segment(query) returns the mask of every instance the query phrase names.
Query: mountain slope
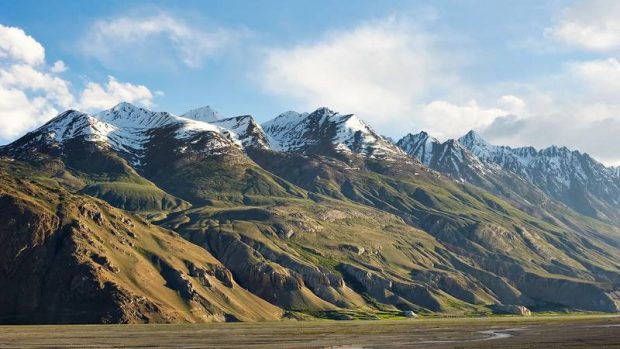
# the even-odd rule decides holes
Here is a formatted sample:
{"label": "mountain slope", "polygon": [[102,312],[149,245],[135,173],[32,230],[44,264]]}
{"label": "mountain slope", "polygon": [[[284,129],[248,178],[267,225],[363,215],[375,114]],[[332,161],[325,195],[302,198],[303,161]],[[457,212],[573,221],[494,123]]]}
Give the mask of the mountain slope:
{"label": "mountain slope", "polygon": [[[579,232],[541,221],[518,210],[506,202],[473,187],[457,185],[441,179],[431,180],[422,176],[416,176],[396,178],[365,170],[351,170],[345,162],[326,162],[293,154],[271,154],[276,158],[256,160],[263,166],[292,182],[308,190],[328,195],[346,201],[352,201],[398,215],[407,223],[430,234],[449,252],[443,256],[455,264],[439,263],[449,270],[461,270],[486,288],[491,288],[498,277],[504,279],[527,298],[537,300],[526,305],[541,307],[544,303],[557,302],[577,307],[576,299],[566,293],[561,302],[556,293],[563,287],[579,289],[585,287],[582,291],[591,295],[583,281],[596,280],[600,283],[598,295],[607,294],[602,302],[614,309],[618,309],[611,289],[604,285],[618,283],[618,262],[615,255],[618,251],[618,232],[609,226],[607,233],[586,237]],[[597,241],[601,237],[607,237],[612,245]],[[513,301],[517,298],[507,298],[501,301]],[[302,166],[304,171],[295,171]],[[475,267],[468,270],[465,265]]]}
{"label": "mountain slope", "polygon": [[[475,185],[507,200],[516,207],[529,215],[567,230],[572,230],[579,234],[585,234],[596,240],[602,239],[606,240],[608,235],[616,235],[615,229],[607,224],[595,221],[578,212],[574,211],[563,202],[551,196],[529,180],[497,164],[483,161],[458,142],[451,140],[441,143],[424,132],[414,135],[408,135],[399,140],[398,145],[409,154],[420,159],[428,166],[451,178]],[[471,132],[468,136],[480,137]],[[483,146],[490,146],[485,142]]]}
{"label": "mountain slope", "polygon": [[619,211],[620,205],[620,180],[616,175],[614,170],[606,167],[589,156],[576,151],[571,151],[565,147],[551,147],[540,150],[531,147],[515,148],[491,145],[473,131],[460,138],[459,142],[485,163],[498,165],[502,168],[516,174],[530,182],[550,196],[564,203],[575,210],[585,215],[613,222],[620,221]]}
{"label": "mountain slope", "polygon": [[[232,129],[227,129],[211,124],[175,116],[164,112],[153,112],[124,102],[95,116],[73,111],[65,112],[41,127],[0,150],[2,154],[33,163],[37,159],[48,165],[53,158],[59,167],[67,169],[83,181],[74,184],[104,199],[119,197],[113,204],[126,200],[133,201],[123,208],[133,208],[152,201],[155,205],[146,205],[145,210],[155,210],[161,207],[170,207],[169,201],[177,202],[179,206],[187,207],[187,202],[203,204],[220,200],[230,200],[238,202],[257,196],[299,196],[304,194],[292,188],[288,184],[264,171],[243,154],[243,142],[249,143],[254,131],[260,131],[249,118],[227,119],[220,121]],[[101,188],[86,188],[84,184],[104,186]],[[159,196],[167,202],[154,202]],[[135,183],[149,185],[136,188]],[[237,135],[232,130],[244,131]],[[264,138],[255,138],[259,144]],[[162,195],[161,190],[167,192],[169,196]],[[99,159],[94,163],[88,159]]]}
{"label": "mountain slope", "polygon": [[251,148],[270,149],[271,147],[267,137],[260,124],[250,115],[241,116],[216,120],[210,123],[223,128],[232,132],[232,138],[243,146],[243,148]]}
{"label": "mountain slope", "polygon": [[487,173],[495,172],[496,169],[488,165],[483,164],[480,160],[458,142],[451,140],[441,143],[424,132],[415,135],[409,134],[402,138],[395,144],[408,154],[418,159],[428,167],[448,175],[457,180],[464,180],[473,183],[477,183],[481,182]]}
{"label": "mountain slope", "polygon": [[193,245],[172,232],[151,225],[138,218],[93,198],[68,192],[52,180],[38,180],[33,177],[20,178],[7,173],[33,173],[27,166],[1,161],[0,167],[0,282],[3,286],[0,292],[0,323],[102,323],[189,322],[278,319],[282,311],[248,292],[236,284],[229,271],[205,250]]}
{"label": "mountain slope", "polygon": [[277,151],[309,153],[314,153],[328,155],[355,153],[374,158],[383,158],[393,156],[403,156],[402,151],[378,134],[367,124],[353,114],[343,115],[325,108],[320,108],[311,113],[304,113],[288,112],[280,115],[274,119],[263,124],[263,128],[269,137],[273,149]]}
{"label": "mountain slope", "polygon": [[[0,150],[0,161],[6,168],[6,178],[21,183],[8,186],[23,200],[17,206],[39,211],[43,201],[53,202],[50,216],[73,217],[113,244],[107,250],[80,240],[76,243],[114,263],[119,275],[144,275],[134,270],[135,261],[126,259],[134,253],[158,256],[138,263],[145,270],[157,270],[167,288],[176,290],[178,298],[171,297],[156,279],[138,287],[130,280],[131,291],[163,304],[172,316],[158,314],[134,317],[151,321],[204,321],[187,314],[187,309],[198,308],[193,314],[205,314],[207,320],[252,320],[284,317],[375,318],[401,315],[405,309],[423,313],[468,314],[489,314],[496,304],[526,305],[534,310],[576,309],[602,311],[619,311],[620,231],[607,223],[578,214],[548,198],[540,189],[497,165],[483,162],[458,142],[437,143],[425,134],[419,140],[423,147],[410,146],[411,153],[431,155],[427,163],[452,175],[444,175],[403,152],[354,116],[339,114],[324,108],[309,114],[286,113],[260,127],[249,115],[207,123],[123,104],[94,116],[72,111]],[[202,282],[207,273],[226,286],[235,283],[245,292],[231,295],[231,304],[219,304],[220,297],[193,282]],[[117,245],[112,229],[125,221],[129,220],[140,234],[139,241]],[[96,206],[106,220],[101,226],[77,209],[58,210],[77,201]],[[137,212],[149,222],[112,207],[88,195],[107,200],[110,205]],[[10,281],[22,289],[32,282],[13,274]],[[7,241],[15,241],[15,229],[7,217]],[[163,246],[157,243],[170,237],[186,239]],[[35,202],[30,198],[40,192],[52,199]],[[70,279],[60,274],[58,287],[71,285]],[[195,268],[199,263],[215,266],[203,272]],[[206,306],[190,289],[218,307]],[[56,260],[45,260],[45,264],[60,271]],[[20,259],[19,247],[6,255]],[[46,278],[45,273],[32,276],[37,283]],[[237,310],[244,306],[251,308],[247,314]],[[148,289],[162,290],[152,296]],[[114,309],[115,301],[104,306]],[[61,307],[75,306],[64,302]]]}

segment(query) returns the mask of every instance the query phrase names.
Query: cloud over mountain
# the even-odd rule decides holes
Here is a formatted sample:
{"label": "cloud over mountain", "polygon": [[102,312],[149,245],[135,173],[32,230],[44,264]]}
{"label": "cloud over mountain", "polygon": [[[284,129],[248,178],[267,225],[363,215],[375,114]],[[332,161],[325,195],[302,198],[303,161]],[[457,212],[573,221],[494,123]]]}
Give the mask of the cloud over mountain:
{"label": "cloud over mountain", "polygon": [[57,61],[51,66],[46,63],[45,50],[42,44],[19,28],[0,25],[0,138],[11,139],[32,128],[39,125],[65,109],[76,108],[91,110],[107,108],[121,101],[130,101],[151,107],[154,95],[146,86],[119,81],[110,76],[106,85],[87,80],[84,90],[74,89],[70,82],[60,75],[68,69],[63,61]]}

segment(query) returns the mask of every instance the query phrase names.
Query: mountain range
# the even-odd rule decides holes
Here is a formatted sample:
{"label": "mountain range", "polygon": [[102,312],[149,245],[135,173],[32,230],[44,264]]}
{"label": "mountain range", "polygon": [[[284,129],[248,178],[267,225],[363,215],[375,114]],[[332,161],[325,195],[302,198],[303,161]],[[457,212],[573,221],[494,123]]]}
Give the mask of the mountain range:
{"label": "mountain range", "polygon": [[108,323],[249,321],[326,318],[341,319],[398,317],[410,310],[423,314],[484,315],[521,306],[536,311],[572,311],[619,312],[620,308],[620,182],[619,170],[606,167],[586,154],[554,146],[541,150],[490,145],[473,131],[459,139],[440,142],[425,133],[409,134],[394,144],[357,116],[321,108],[309,113],[286,112],[261,125],[250,115],[226,118],[207,106],[179,115],[148,110],[124,102],[110,109],[93,115],[70,109],[0,150],[0,284],[0,323]]}

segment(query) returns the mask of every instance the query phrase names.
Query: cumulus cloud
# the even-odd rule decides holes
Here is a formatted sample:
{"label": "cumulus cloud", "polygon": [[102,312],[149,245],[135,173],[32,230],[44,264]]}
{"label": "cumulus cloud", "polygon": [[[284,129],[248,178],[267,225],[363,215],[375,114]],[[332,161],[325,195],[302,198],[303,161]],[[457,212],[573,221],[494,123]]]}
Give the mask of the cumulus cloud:
{"label": "cumulus cloud", "polygon": [[17,63],[0,70],[0,86],[15,88],[26,92],[41,93],[47,99],[54,104],[60,107],[65,108],[72,106],[74,100],[68,82],[58,77],[38,70],[33,66]]}
{"label": "cumulus cloud", "polygon": [[275,48],[268,50],[258,82],[265,91],[297,104],[298,108],[311,108],[324,105],[345,112],[354,112],[370,121],[384,131],[392,126],[396,128],[399,122],[411,123],[411,116],[419,103],[433,91],[454,83],[459,78],[454,72],[454,63],[443,59],[433,37],[410,23],[391,18],[365,23],[355,28],[327,33],[321,40],[286,48]]}
{"label": "cumulus cloud", "polygon": [[153,94],[146,86],[120,82],[110,75],[107,83],[103,85],[95,82],[89,82],[81,93],[79,105],[84,110],[88,111],[105,109],[113,106],[120,101],[127,101],[140,104],[148,107],[152,106]]}
{"label": "cumulus cloud", "polygon": [[620,2],[613,0],[591,0],[587,1],[579,1],[565,8],[562,12],[556,24],[552,27],[548,28],[545,32],[547,36],[558,40],[568,45],[598,51],[616,50],[620,48]]}
{"label": "cumulus cloud", "polygon": [[18,89],[4,87],[0,84],[0,138],[7,138],[11,139],[20,135],[26,130],[49,119],[50,116],[57,114],[58,111],[45,100],[45,98],[39,97],[30,98],[22,91]]}
{"label": "cumulus cloud", "polygon": [[0,59],[8,59],[32,65],[40,64],[44,62],[45,51],[42,45],[33,38],[25,33],[22,29],[19,28],[0,25]]}
{"label": "cumulus cloud", "polygon": [[609,164],[620,164],[620,156],[617,151],[620,147],[620,140],[617,136],[620,131],[620,104],[616,98],[620,93],[620,62],[613,58],[567,63],[561,73],[531,83],[530,91],[521,96],[526,108],[523,111],[497,117],[486,127],[479,128],[483,135],[495,143],[518,146],[523,145],[532,145],[538,147],[545,147],[551,145],[565,145],[588,153],[596,158]]}
{"label": "cumulus cloud", "polygon": [[119,81],[110,76],[106,84],[87,82],[84,90],[75,92],[70,83],[57,75],[68,69],[63,61],[57,61],[50,67],[45,62],[45,51],[42,45],[19,28],[0,26],[0,139],[10,140],[43,123],[63,110],[71,108],[79,108],[88,111],[110,107],[121,101],[125,101],[152,106],[154,95],[147,87]]}
{"label": "cumulus cloud", "polygon": [[222,28],[208,30],[200,29],[197,25],[187,23],[183,20],[162,12],[148,16],[141,14],[137,16],[116,17],[95,22],[87,32],[81,43],[81,48],[84,53],[105,63],[112,65],[119,61],[120,56],[124,62],[132,59],[143,64],[147,62],[155,62],[168,59],[172,56],[178,58],[186,65],[192,68],[199,68],[204,61],[235,41],[242,33]]}
{"label": "cumulus cloud", "polygon": [[510,115],[500,115],[487,128],[480,128],[484,135],[495,143],[513,145],[533,145],[537,147],[544,147],[552,144],[563,145],[587,152],[596,158],[609,164],[620,164],[620,155],[617,151],[620,147],[620,103],[618,99],[620,92],[620,62],[617,57],[620,52],[620,2],[613,0],[574,1],[562,10],[551,27],[544,31],[545,36],[567,46],[602,56],[588,60],[564,62],[560,71],[553,75],[545,76],[533,81],[521,81],[521,87],[527,86],[520,96],[526,105],[523,111],[511,110]]}
{"label": "cumulus cloud", "polygon": [[497,105],[504,111],[506,111],[511,114],[517,114],[522,115],[527,112],[527,106],[524,100],[516,96],[512,95],[502,95],[497,101]]}
{"label": "cumulus cloud", "polygon": [[584,89],[584,93],[591,97],[595,97],[599,100],[604,100],[612,102],[617,101],[620,91],[620,62],[615,58],[610,58],[606,59],[596,60],[581,62],[575,62],[568,64],[568,77],[574,80],[577,84],[576,86]]}
{"label": "cumulus cloud", "polygon": [[617,151],[619,144],[617,136],[620,132],[620,119],[613,117],[587,119],[571,114],[559,113],[526,118],[510,115],[496,118],[482,133],[484,137],[496,144],[504,144],[518,146],[531,145],[539,148],[546,147],[553,144],[558,145],[566,145],[573,149],[588,153],[598,160],[611,165],[620,165],[620,159]]}
{"label": "cumulus cloud", "polygon": [[439,100],[423,105],[420,110],[414,114],[415,124],[415,129],[425,130],[437,138],[443,140],[451,138],[457,138],[463,135],[470,130],[485,128],[494,122],[498,116],[506,115],[508,111],[499,107],[498,103],[486,106],[480,105],[475,99],[462,104],[453,103],[446,101]]}
{"label": "cumulus cloud", "polygon": [[67,70],[67,68],[64,62],[60,60],[59,60],[55,62],[50,69],[52,73],[61,73]]}

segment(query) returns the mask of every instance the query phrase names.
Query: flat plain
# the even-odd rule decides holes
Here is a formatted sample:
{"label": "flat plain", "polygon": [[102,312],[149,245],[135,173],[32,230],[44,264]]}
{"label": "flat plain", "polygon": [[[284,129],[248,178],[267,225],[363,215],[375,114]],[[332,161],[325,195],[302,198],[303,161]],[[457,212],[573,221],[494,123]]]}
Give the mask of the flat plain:
{"label": "flat plain", "polygon": [[151,325],[80,325],[50,326],[0,326],[0,348],[7,348],[85,348],[202,348],[206,347],[223,348],[430,348],[620,348],[620,315],[586,315],[582,316],[536,316],[524,318],[515,317],[467,318],[441,319],[433,318],[406,320],[356,321],[340,321],[233,323]]}

